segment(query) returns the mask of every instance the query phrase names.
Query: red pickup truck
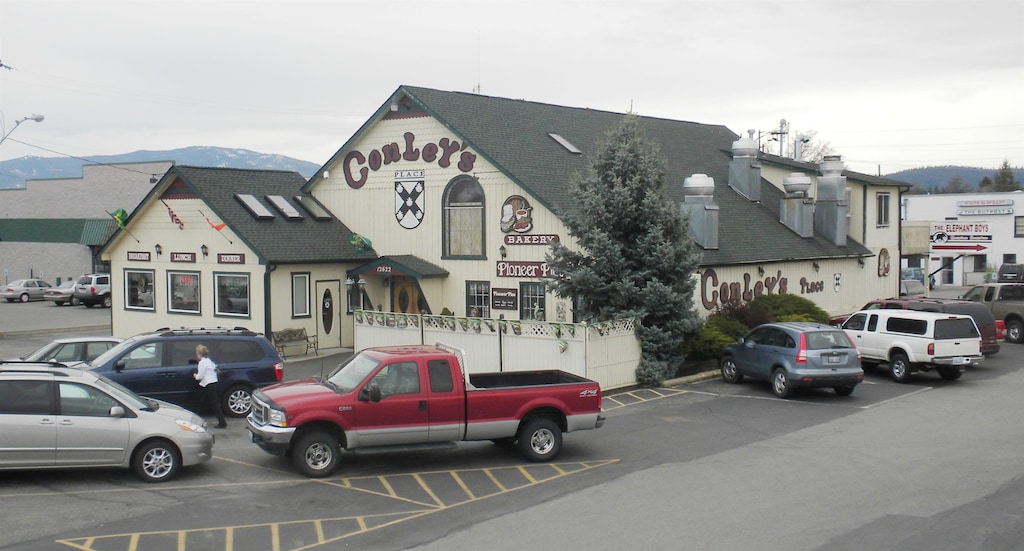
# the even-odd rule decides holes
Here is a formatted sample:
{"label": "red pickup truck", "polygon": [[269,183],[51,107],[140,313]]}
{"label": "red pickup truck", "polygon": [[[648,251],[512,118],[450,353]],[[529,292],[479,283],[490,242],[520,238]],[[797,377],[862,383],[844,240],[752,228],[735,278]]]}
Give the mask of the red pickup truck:
{"label": "red pickup truck", "polygon": [[253,393],[252,411],[246,420],[252,441],[268,453],[290,456],[296,468],[311,478],[331,475],[339,463],[342,449],[360,452],[453,448],[457,441],[492,441],[500,445],[516,445],[530,461],[550,461],[560,452],[563,432],[600,428],[606,419],[601,413],[601,389],[596,382],[558,370],[492,373],[465,375],[460,350],[441,345],[368,348],[356,354],[323,379],[308,379],[265,387]]}

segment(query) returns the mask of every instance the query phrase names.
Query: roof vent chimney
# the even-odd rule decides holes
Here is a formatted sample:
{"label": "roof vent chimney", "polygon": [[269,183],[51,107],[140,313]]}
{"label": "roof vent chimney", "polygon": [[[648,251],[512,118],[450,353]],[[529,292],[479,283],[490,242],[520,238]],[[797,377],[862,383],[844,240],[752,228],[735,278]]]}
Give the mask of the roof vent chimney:
{"label": "roof vent chimney", "polygon": [[839,246],[845,246],[847,235],[847,214],[849,207],[846,197],[846,177],[842,175],[844,168],[841,156],[826,156],[820,164],[819,169],[822,175],[817,178],[817,202],[814,212],[814,229]]}
{"label": "roof vent chimney", "polygon": [[783,183],[786,194],[784,198],[780,200],[780,222],[803,238],[813,237],[814,231],[814,203],[807,193],[811,185],[810,177],[801,173],[792,173],[784,178]]}
{"label": "roof vent chimney", "polygon": [[684,200],[680,207],[680,212],[688,221],[690,233],[696,243],[705,249],[718,249],[719,206],[713,203],[714,179],[704,174],[695,174],[684,179],[683,188]]}
{"label": "roof vent chimney", "polygon": [[751,201],[757,202],[761,201],[761,184],[760,165],[757,161],[757,145],[753,138],[754,130],[749,130],[750,138],[741,138],[733,142],[732,146],[733,158],[729,165],[728,185]]}

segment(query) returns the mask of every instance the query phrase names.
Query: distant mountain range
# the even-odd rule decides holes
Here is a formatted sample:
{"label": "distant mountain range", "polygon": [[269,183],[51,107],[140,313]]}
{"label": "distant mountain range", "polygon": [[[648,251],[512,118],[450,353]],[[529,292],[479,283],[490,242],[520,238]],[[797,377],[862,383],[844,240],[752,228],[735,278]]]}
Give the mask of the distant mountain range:
{"label": "distant mountain range", "polygon": [[[911,184],[925,192],[937,190],[944,187],[954,178],[959,178],[966,185],[977,191],[980,180],[987,177],[991,180],[995,180],[996,169],[990,169],[956,166],[941,166],[910,169],[884,175],[884,177]],[[1017,168],[1013,169],[1017,182],[1024,182],[1024,169]]]}
{"label": "distant mountain range", "polygon": [[[98,164],[107,164],[160,161],[171,161],[179,165],[234,168],[282,170],[295,171],[309,179],[319,168],[319,164],[274,154],[265,154],[247,150],[202,146],[194,146],[180,149],[156,151],[142,150],[124,154],[89,157],[89,161]],[[30,156],[0,162],[0,189],[20,188],[26,179],[68,178],[81,177],[83,164],[90,164],[78,158],[58,157],[45,158]],[[996,170],[961,166],[942,166],[910,169],[884,175],[885,177],[912,184],[919,189],[926,192],[942,188],[953,178],[959,178],[967,185],[976,190],[980,181],[985,177],[994,178]],[[1016,180],[1024,182],[1024,169],[1014,169]]]}
{"label": "distant mountain range", "polygon": [[95,156],[88,157],[89,162],[78,158],[29,156],[0,162],[0,189],[19,188],[28,179],[74,178],[82,176],[82,166],[86,164],[109,164],[163,161],[172,161],[178,165],[233,168],[284,170],[297,172],[307,178],[311,177],[321,165],[276,154],[265,154],[242,149],[235,149],[201,146],[194,146],[179,149],[156,151],[141,150],[126,154]]}

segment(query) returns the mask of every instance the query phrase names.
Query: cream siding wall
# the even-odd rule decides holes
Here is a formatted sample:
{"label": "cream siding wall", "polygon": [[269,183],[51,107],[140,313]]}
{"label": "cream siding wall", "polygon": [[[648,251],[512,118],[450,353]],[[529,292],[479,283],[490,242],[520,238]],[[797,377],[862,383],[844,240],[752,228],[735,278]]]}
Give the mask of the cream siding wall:
{"label": "cream siding wall", "polygon": [[[325,167],[330,176],[317,183],[311,193],[355,232],[370,239],[375,250],[382,256],[411,254],[442,267],[450,273],[447,278],[424,279],[419,282],[433,313],[438,314],[446,307],[458,316],[466,316],[466,281],[489,281],[491,288],[518,288],[521,282],[531,281],[542,282],[540,278],[532,279],[497,277],[497,263],[503,261],[543,262],[547,247],[539,245],[506,245],[507,258],[502,259],[499,252],[506,235],[499,228],[502,205],[510,195],[524,196],[532,207],[533,229],[526,235],[557,234],[562,242],[573,247],[562,221],[470,147],[465,150],[477,156],[472,169],[466,173],[477,178],[484,192],[484,247],[482,260],[443,259],[443,200],[446,187],[457,176],[464,174],[457,166],[458,153],[449,167],[441,168],[436,161],[399,161],[368,172],[366,183],[358,189],[349,188],[344,176],[344,154],[355,149],[366,155],[386,144],[395,143],[405,150],[405,132],[415,134],[415,147],[421,149],[428,143],[437,143],[443,138],[460,141],[459,137],[432,118],[422,117],[380,121],[351,144],[338,161]],[[422,170],[425,184],[423,219],[415,229],[405,229],[395,219],[395,172]],[[367,292],[379,292],[380,300],[374,299],[386,312],[391,309],[390,299],[380,282],[367,277]],[[548,321],[556,321],[556,312],[562,311],[566,319],[571,319],[571,313],[565,300],[559,309],[553,296],[548,292],[546,314]],[[519,319],[519,311],[491,309],[491,318],[504,314],[507,319]]]}
{"label": "cream siding wall", "polygon": [[[705,268],[698,276],[693,303],[704,318],[721,305],[726,297],[746,302],[754,299],[759,294],[778,294],[783,291],[810,300],[831,315],[847,313],[857,309],[872,298],[893,296],[892,287],[896,289],[898,274],[878,278],[870,261],[861,267],[855,259],[818,260],[818,270],[814,269],[815,262],[770,263],[759,265]],[[764,268],[764,273],[760,274],[759,267]]]}
{"label": "cream siding wall", "polygon": [[[138,208],[129,228],[134,237],[122,230],[106,249],[103,258],[111,264],[112,332],[114,336],[124,337],[164,327],[199,326],[243,326],[261,332],[264,326],[264,271],[254,253],[227,227],[219,234],[208,225],[198,211],[209,212],[209,207],[199,199],[175,200],[167,202],[186,226],[182,230],[172,222],[164,205],[155,198]],[[250,311],[248,316],[215,316],[214,272],[219,273],[240,273],[249,275]],[[199,272],[200,314],[195,315],[168,312],[168,272]],[[154,271],[154,310],[147,311],[125,308],[125,269]],[[245,254],[245,264],[217,264],[217,253]],[[195,262],[171,262],[172,252],[195,254]],[[149,262],[127,260],[128,252],[147,252],[151,256]],[[205,243],[210,251],[205,258],[199,249]],[[155,252],[155,244],[160,244],[163,252],[159,257]]]}

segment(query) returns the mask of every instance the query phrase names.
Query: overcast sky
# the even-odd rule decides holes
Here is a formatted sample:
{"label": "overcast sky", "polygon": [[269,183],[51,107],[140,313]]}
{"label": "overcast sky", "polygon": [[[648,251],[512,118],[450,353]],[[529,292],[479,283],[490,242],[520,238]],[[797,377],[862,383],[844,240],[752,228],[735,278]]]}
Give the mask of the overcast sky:
{"label": "overcast sky", "polygon": [[923,166],[960,165],[996,168],[1006,159],[1014,166],[1024,166],[1024,0],[716,0],[314,1],[0,0],[0,111],[7,133],[19,119],[37,113],[46,116],[44,122],[25,121],[0,147],[0,161],[28,155],[82,157],[203,145],[276,153],[323,165],[401,84],[405,84],[539,102],[722,125],[743,136],[751,128],[767,134],[789,120],[791,142],[798,132],[817,132],[816,140],[828,142],[852,170],[873,174]]}

